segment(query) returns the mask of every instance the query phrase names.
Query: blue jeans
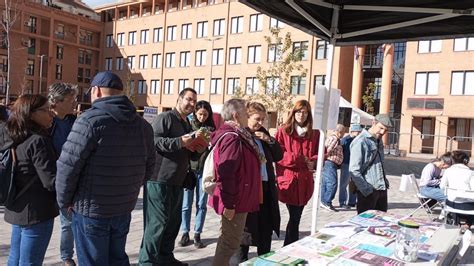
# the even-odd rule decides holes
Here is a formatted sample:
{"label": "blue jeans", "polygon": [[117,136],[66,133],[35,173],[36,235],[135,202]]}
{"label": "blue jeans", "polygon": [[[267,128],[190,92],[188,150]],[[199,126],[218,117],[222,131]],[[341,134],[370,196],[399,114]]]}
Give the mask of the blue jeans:
{"label": "blue jeans", "polygon": [[129,265],[129,259],[125,251],[125,247],[127,236],[129,230],[131,218],[131,213],[109,218],[90,218],[77,213],[73,213],[73,225],[78,261],[78,265]]}
{"label": "blue jeans", "polygon": [[426,197],[437,200],[439,202],[444,202],[446,199],[446,197],[443,192],[440,188],[425,186],[424,186],[420,188],[420,194],[421,194]]}
{"label": "blue jeans", "polygon": [[322,174],[321,198],[322,202],[327,205],[331,205],[336,193],[337,189],[337,166],[334,162],[327,160],[326,160],[323,167]]}
{"label": "blue jeans", "polygon": [[194,232],[198,234],[202,233],[203,228],[207,210],[207,193],[201,189],[202,183],[202,173],[197,176],[197,183],[195,189],[193,190],[184,189],[183,197],[182,212],[182,216],[181,231],[184,233],[189,233],[190,229],[190,223],[192,210],[192,206],[194,194],[193,192],[195,191],[196,201],[196,214]]}
{"label": "blue jeans", "polygon": [[[357,194],[355,193],[350,193],[347,188],[350,180],[349,165],[347,164],[342,164],[341,167],[341,172],[339,184],[339,200],[340,206],[347,205],[351,205],[355,206],[356,204]],[[349,195],[349,200],[347,201],[348,196],[346,195]]]}
{"label": "blue jeans", "polygon": [[50,219],[31,226],[26,226],[12,225],[11,241],[10,252],[7,266],[22,265],[42,265],[47,248],[49,244],[53,229],[54,219]]}
{"label": "blue jeans", "polygon": [[74,254],[74,239],[72,225],[72,213],[68,213],[68,209],[61,209],[60,212],[61,234],[60,244],[60,248],[61,260],[64,261],[70,259],[72,259]]}

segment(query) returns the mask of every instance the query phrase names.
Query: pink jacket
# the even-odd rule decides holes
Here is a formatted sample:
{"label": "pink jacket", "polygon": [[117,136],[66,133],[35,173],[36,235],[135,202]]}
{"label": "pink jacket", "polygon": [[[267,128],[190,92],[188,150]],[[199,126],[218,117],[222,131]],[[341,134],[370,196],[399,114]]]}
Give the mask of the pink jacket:
{"label": "pink jacket", "polygon": [[[259,196],[261,183],[260,168],[260,162],[252,147],[242,138],[233,134],[226,134],[213,151],[215,172],[218,184],[215,189],[213,195],[209,197],[208,205],[213,208],[217,214],[222,215],[224,208],[231,209],[235,209],[236,213],[254,212],[259,210]],[[228,125],[223,124],[219,130],[213,133],[211,143],[214,145],[221,135],[234,129]]]}
{"label": "pink jacket", "polygon": [[275,138],[280,144],[283,151],[283,159],[277,162],[276,165],[277,180],[279,193],[279,200],[284,203],[292,205],[301,206],[305,206],[312,196],[314,189],[314,185],[313,174],[307,167],[304,157],[308,157],[311,160],[316,161],[318,157],[317,155],[319,140],[319,131],[315,130],[314,129],[311,138],[300,138],[295,131],[292,135],[289,135],[285,132],[283,127],[278,129]]}

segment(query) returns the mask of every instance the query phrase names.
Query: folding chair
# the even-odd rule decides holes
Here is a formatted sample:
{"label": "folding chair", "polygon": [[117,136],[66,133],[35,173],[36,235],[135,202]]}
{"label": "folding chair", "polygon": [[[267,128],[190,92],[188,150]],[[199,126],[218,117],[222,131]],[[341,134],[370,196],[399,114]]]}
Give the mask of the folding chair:
{"label": "folding chair", "polygon": [[433,216],[433,211],[436,206],[440,206],[442,208],[441,204],[435,200],[422,195],[419,188],[417,181],[414,174],[409,174],[411,175],[402,175],[402,179],[405,178],[405,182],[411,183],[410,184],[420,204],[420,206],[409,214],[408,217],[410,217],[414,215],[418,210],[423,209],[427,212],[431,220],[432,218],[433,220],[432,214]]}
{"label": "folding chair", "polygon": [[445,203],[443,209],[446,215],[445,219],[445,223],[447,223],[447,219],[448,213],[453,213],[463,215],[470,215],[474,216],[474,191],[464,190],[451,188],[447,187],[445,190],[447,198]]}

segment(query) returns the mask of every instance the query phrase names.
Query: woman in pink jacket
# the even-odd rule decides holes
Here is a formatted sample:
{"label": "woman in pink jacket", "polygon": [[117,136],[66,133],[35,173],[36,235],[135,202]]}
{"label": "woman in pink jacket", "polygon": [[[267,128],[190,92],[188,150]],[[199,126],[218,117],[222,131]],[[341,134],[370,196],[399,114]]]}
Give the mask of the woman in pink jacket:
{"label": "woman in pink jacket", "polygon": [[291,244],[299,239],[299,224],[304,207],[312,196],[314,188],[313,173],[317,158],[317,154],[319,139],[319,131],[312,130],[312,120],[311,107],[308,101],[301,100],[296,102],[286,121],[278,131],[275,138],[280,144],[283,151],[283,159],[276,163],[276,169],[279,194],[279,200],[287,205],[290,217],[286,229],[284,245]]}

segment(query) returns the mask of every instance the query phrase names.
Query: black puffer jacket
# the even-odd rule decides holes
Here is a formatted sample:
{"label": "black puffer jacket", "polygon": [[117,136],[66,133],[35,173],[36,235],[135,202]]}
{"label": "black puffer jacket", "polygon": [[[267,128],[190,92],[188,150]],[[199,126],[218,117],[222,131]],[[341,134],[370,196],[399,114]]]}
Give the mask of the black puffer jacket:
{"label": "black puffer jacket", "polygon": [[[25,140],[16,146],[17,166],[15,181],[17,192],[21,191],[34,179],[33,183],[28,187],[26,191],[19,196],[19,198],[6,208],[4,218],[7,223],[18,225],[33,225],[53,218],[59,215],[56,199],[56,194],[54,189],[56,170],[56,157],[53,145],[51,139],[46,135],[38,133],[33,133]],[[7,148],[11,145],[12,141],[7,132],[5,124],[0,125],[0,150]]]}
{"label": "black puffer jacket", "polygon": [[151,125],[138,115],[132,102],[125,96],[110,96],[93,101],[92,108],[85,112],[76,120],[63,148],[57,164],[58,168],[56,186],[58,203],[60,208],[68,207],[73,205],[75,211],[85,216],[95,218],[106,218],[126,214],[132,211],[136,203],[140,188],[146,178],[152,176],[156,156],[153,143],[153,133]]}

